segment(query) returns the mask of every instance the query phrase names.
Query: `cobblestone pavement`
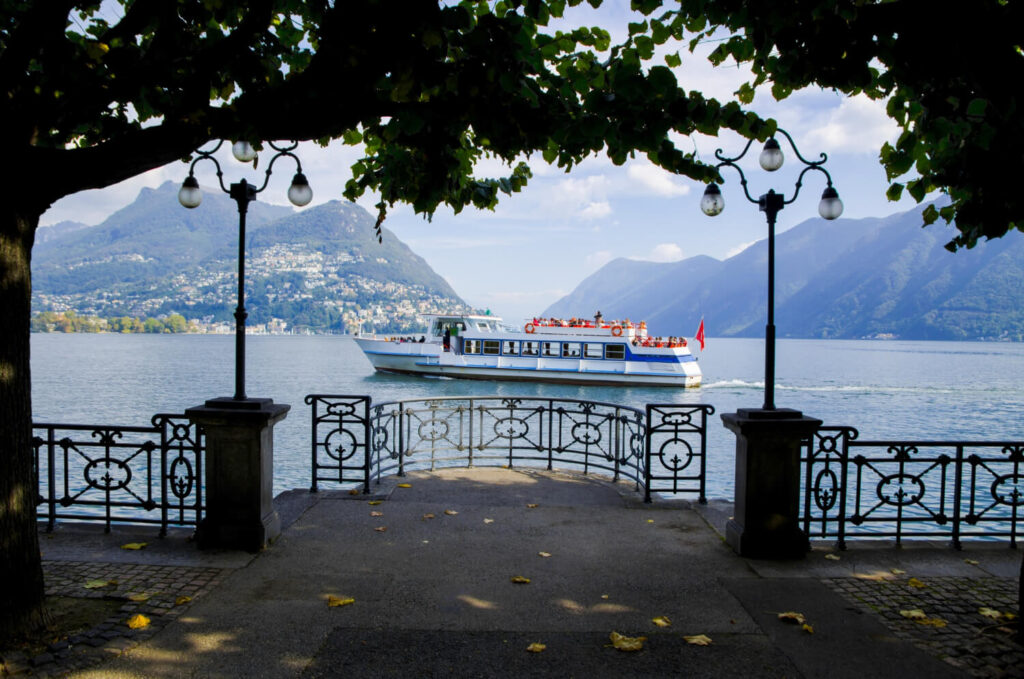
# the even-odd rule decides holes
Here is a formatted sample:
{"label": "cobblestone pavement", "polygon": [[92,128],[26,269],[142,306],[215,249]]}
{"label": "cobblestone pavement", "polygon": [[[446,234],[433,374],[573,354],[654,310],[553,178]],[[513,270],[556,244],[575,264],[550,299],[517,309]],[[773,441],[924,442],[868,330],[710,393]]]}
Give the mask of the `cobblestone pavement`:
{"label": "cobblestone pavement", "polygon": [[[879,616],[896,636],[910,640],[923,649],[975,677],[1024,677],[1024,648],[1016,641],[1018,581],[1014,578],[980,577],[943,577],[913,578],[904,573],[888,578],[837,578],[823,580],[826,584],[856,605]],[[927,617],[917,622],[900,613],[919,609]],[[988,616],[981,613],[980,609],[991,609]],[[994,617],[997,612],[1004,615]]]}
{"label": "cobblestone pavement", "polygon": [[[124,602],[117,613],[90,630],[53,643],[46,651],[32,658],[18,654],[4,658],[3,673],[10,676],[55,677],[76,670],[90,667],[104,660],[122,653],[151,637],[187,610],[192,602],[210,592],[233,569],[201,567],[165,566],[123,563],[43,561],[47,595],[83,598],[100,598]],[[126,622],[137,613],[150,619],[149,625],[138,629],[131,629]],[[86,583],[110,582],[104,587],[87,588]]]}

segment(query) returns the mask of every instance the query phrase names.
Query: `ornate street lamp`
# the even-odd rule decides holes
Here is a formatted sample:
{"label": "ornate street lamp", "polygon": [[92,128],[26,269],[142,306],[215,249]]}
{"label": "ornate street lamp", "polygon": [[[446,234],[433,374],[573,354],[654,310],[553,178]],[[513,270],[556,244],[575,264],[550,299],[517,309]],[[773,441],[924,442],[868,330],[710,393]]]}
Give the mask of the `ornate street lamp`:
{"label": "ornate street lamp", "polygon": [[[747,200],[759,206],[760,211],[765,213],[769,229],[768,240],[768,281],[767,320],[765,334],[765,396],[763,411],[774,411],[775,363],[774,286],[774,239],[777,214],[787,205],[795,201],[801,188],[804,175],[811,170],[819,171],[825,176],[827,183],[819,204],[819,215],[826,220],[833,220],[842,215],[843,206],[829,174],[822,166],[827,160],[826,153],[821,153],[818,161],[808,161],[799,153],[791,136],[781,128],[776,131],[785,137],[797,158],[805,166],[798,176],[792,197],[788,199],[772,190],[756,199],[751,196],[748,190],[746,177],[737,162],[745,156],[754,141],[749,141],[738,156],[731,158],[723,157],[721,148],[716,150],[715,157],[720,161],[716,167],[729,166],[737,171]],[[772,137],[766,142],[758,160],[763,170],[771,172],[778,170],[784,164],[784,155],[776,138]],[[707,186],[701,201],[701,209],[707,216],[716,216],[724,210],[724,200],[718,185],[712,183]]]}
{"label": "ornate street lamp", "polygon": [[[238,267],[238,301],[234,316],[236,321],[235,364],[235,401],[245,401],[247,397],[245,391],[245,321],[247,317],[244,304],[245,260],[245,236],[247,207],[268,185],[274,164],[280,157],[287,156],[296,162],[296,172],[288,192],[289,201],[297,207],[305,206],[312,201],[312,191],[302,170],[300,161],[293,152],[297,147],[297,141],[285,146],[278,146],[271,142],[267,143],[275,152],[267,167],[262,185],[258,188],[244,179],[225,188],[220,164],[213,156],[225,142],[220,141],[212,149],[195,151],[197,156],[190,164],[188,177],[184,181],[178,195],[179,201],[186,208],[197,208],[202,200],[202,194],[194,174],[195,167],[201,160],[210,160],[215,166],[220,188],[237,202],[239,216]],[[237,160],[244,163],[252,162],[255,169],[257,152],[249,142],[239,141],[232,144],[232,153]]]}

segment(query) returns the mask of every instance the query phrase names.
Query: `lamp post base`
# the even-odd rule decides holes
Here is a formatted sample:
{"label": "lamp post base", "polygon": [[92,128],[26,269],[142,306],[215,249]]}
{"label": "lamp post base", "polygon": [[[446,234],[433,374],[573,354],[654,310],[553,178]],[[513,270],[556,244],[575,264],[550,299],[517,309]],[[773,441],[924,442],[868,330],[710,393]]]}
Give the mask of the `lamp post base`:
{"label": "lamp post base", "polygon": [[186,410],[186,415],[203,429],[206,440],[206,513],[197,530],[197,541],[200,548],[239,549],[254,552],[263,548],[280,534],[280,520],[273,506],[273,425],[286,418],[290,405],[274,404],[270,398],[237,399],[224,397],[208,400],[202,405]]}
{"label": "lamp post base", "polygon": [[735,508],[734,517],[726,525],[726,542],[740,555],[753,558],[774,559],[803,558],[808,550],[808,539],[799,524],[800,490],[800,459],[801,443],[821,426],[821,420],[804,416],[800,411],[788,409],[739,409],[734,413],[721,414],[724,426],[736,434]]}

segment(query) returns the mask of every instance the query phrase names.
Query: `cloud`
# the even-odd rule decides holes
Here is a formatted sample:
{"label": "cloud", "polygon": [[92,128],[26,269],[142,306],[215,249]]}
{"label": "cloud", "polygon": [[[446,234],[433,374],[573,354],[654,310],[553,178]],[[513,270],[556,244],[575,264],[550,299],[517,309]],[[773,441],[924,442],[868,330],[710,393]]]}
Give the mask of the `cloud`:
{"label": "cloud", "polygon": [[577,213],[577,217],[585,220],[600,219],[609,215],[613,212],[610,204],[606,201],[592,202],[587,205]]}
{"label": "cloud", "polygon": [[751,241],[740,244],[727,251],[724,258],[727,259],[739,254],[745,250],[759,241]]}
{"label": "cloud", "polygon": [[679,182],[676,176],[648,162],[649,163],[631,163],[627,170],[627,175],[634,188],[640,190],[640,192],[665,197],[674,197],[686,195],[690,192],[690,187]]}
{"label": "cloud", "polygon": [[585,257],[585,263],[588,268],[597,269],[603,266],[614,258],[613,252],[606,250],[602,250],[590,254]]}
{"label": "cloud", "polygon": [[897,124],[886,114],[884,101],[874,101],[863,95],[839,98],[839,105],[807,124],[810,130],[805,136],[809,148],[823,148],[835,153],[840,151],[875,155],[884,142],[893,140],[900,133]]}
{"label": "cloud", "polygon": [[645,259],[656,262],[673,262],[682,260],[684,257],[683,249],[675,243],[663,243],[655,246]]}

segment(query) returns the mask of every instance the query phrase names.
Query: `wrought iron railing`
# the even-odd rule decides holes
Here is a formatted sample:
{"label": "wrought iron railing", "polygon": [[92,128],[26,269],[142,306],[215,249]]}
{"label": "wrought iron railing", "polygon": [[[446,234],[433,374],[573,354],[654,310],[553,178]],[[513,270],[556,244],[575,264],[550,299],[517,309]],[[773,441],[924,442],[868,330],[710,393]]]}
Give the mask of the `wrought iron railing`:
{"label": "wrought iron railing", "polygon": [[627,479],[650,501],[653,493],[690,493],[705,503],[705,487],[707,418],[715,411],[711,405],[648,405],[645,411],[621,405],[579,400],[494,397],[455,397],[374,403],[366,396],[313,394],[304,400],[312,409],[312,490],[317,491],[321,482],[359,483],[368,494],[373,483],[390,474],[404,475],[409,470],[467,466],[539,466],[547,469],[571,468],[607,474],[614,480]]}
{"label": "wrought iron railing", "polygon": [[1021,526],[1024,498],[1024,442],[916,441],[858,441],[858,431],[851,427],[823,427],[804,445],[803,526],[811,538],[835,538],[841,548],[850,537],[895,537],[897,544],[904,538],[948,539],[959,549],[963,538],[1007,538],[1014,548]]}
{"label": "wrought iron railing", "polygon": [[159,414],[153,417],[151,426],[92,425],[34,423],[33,452],[37,478],[39,518],[52,531],[56,521],[63,519],[103,522],[108,533],[113,522],[160,525],[160,536],[166,534],[169,525],[198,525],[204,512],[202,473],[204,450],[203,438],[196,425],[181,415]]}

